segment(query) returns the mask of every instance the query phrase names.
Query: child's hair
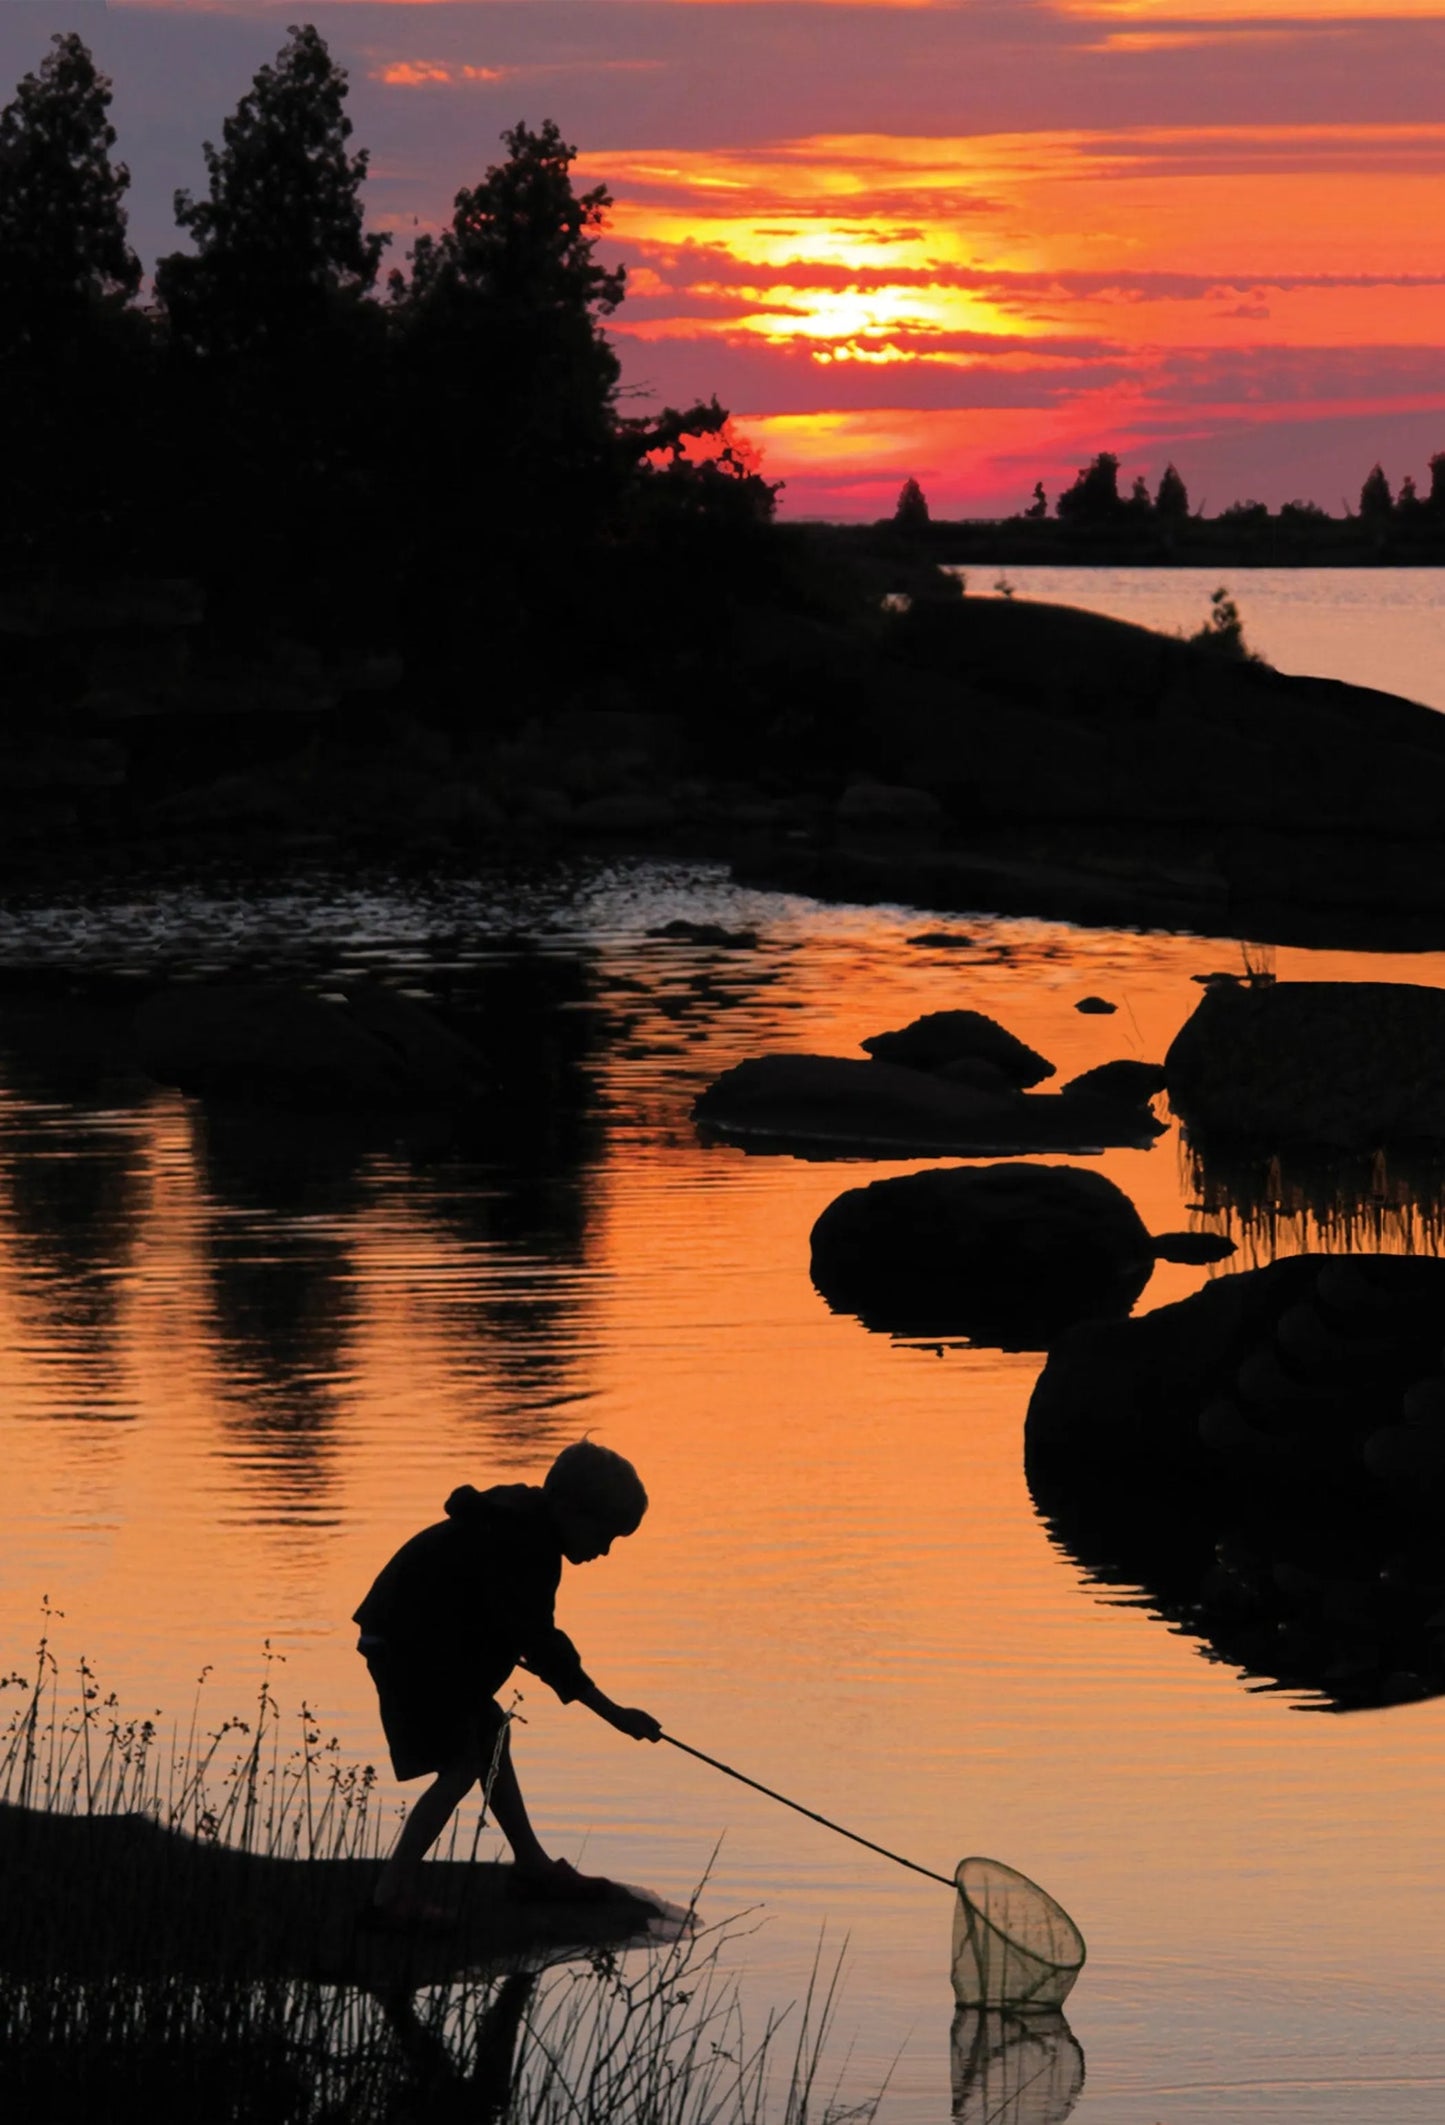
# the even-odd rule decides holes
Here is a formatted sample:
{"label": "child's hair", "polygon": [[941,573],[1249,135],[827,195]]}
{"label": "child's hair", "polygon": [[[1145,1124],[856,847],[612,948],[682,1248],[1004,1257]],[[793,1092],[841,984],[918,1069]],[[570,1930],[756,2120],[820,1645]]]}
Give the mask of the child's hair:
{"label": "child's hair", "polygon": [[545,1494],[592,1516],[621,1536],[635,1532],[647,1509],[648,1497],[633,1465],[620,1455],[585,1438],[566,1448],[556,1457],[543,1482]]}

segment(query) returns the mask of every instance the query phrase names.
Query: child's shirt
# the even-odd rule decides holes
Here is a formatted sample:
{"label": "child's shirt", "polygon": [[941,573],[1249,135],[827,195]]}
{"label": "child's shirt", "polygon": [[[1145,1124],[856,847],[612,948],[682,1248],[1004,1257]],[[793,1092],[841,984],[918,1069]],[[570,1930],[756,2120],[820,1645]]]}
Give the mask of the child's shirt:
{"label": "child's shirt", "polygon": [[563,1562],[559,1536],[541,1488],[515,1483],[479,1491],[469,1484],[457,1488],[445,1502],[446,1518],[414,1535],[385,1565],[355,1613],[364,1652],[386,1646],[391,1652],[462,1671],[457,1678],[492,1693],[520,1661],[567,1702],[588,1682],[574,1644],[555,1624],[553,1610]]}

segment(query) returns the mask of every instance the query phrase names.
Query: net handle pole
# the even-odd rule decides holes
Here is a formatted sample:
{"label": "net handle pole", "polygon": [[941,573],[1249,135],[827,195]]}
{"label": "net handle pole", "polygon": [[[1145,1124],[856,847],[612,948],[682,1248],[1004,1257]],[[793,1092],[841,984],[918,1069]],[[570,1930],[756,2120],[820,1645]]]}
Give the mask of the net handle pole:
{"label": "net handle pole", "polygon": [[896,1853],[844,1827],[720,1761],[664,1732],[658,1737],[670,1745],[847,1839],[901,1866],[952,1889],[956,1887],[955,1878],[944,1876]]}

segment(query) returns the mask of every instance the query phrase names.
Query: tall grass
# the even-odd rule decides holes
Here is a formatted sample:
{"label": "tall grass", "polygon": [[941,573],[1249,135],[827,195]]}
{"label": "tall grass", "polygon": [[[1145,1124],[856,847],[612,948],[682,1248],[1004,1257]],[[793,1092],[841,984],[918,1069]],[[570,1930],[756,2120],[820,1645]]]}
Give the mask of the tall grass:
{"label": "tall grass", "polygon": [[16,1691],[19,1703],[0,1735],[0,1800],[29,1809],[110,1817],[140,1813],[170,1831],[272,1857],[371,1859],[379,1855],[380,1832],[374,1767],[345,1764],[335,1737],[323,1743],[317,1718],[303,1702],[296,1739],[288,1747],[270,1670],[281,1657],[266,1643],[254,1717],[228,1717],[208,1731],[201,1722],[202,1693],[211,1670],[202,1670],[186,1729],[162,1737],[159,1711],[148,1717],[123,1716],[115,1693],[104,1695],[85,1657],[76,1662],[73,1694],[67,1702],[49,1630],[57,1613],[47,1601],[31,1670],[0,1676],[0,1692]]}
{"label": "tall grass", "polygon": [[63,1687],[47,1610],[32,1666],[0,1679],[15,1708],[0,1733],[0,1799],[15,1811],[0,1824],[71,1826],[86,1842],[85,1917],[58,1918],[45,1896],[0,1880],[0,2113],[38,2125],[105,2120],[134,2111],[206,2118],[210,2125],[377,2125],[483,2117],[493,2125],[832,2125],[873,2116],[877,2101],[846,2105],[823,2079],[824,2048],[837,2012],[840,1965],[816,1971],[804,2002],[748,2035],[731,1955],[747,1929],[738,1919],[638,1953],[597,1950],[563,1968],[413,1969],[385,1953],[321,1978],[285,1968],[217,1979],[187,1967],[189,1944],[232,1921],[225,1909],[164,1914],[142,1962],[98,1970],[93,1934],[77,1946],[74,1925],[104,1924],[136,1898],[136,1848],[106,1834],[140,1818],[213,1854],[251,1855],[268,1881],[288,1861],[314,1882],[368,1875],[382,1855],[382,1823],[372,1768],[348,1764],[306,1706],[288,1743],[268,1651],[253,1717],[205,1721],[203,1678],[186,1723],[163,1732],[159,1715],[127,1717],[82,1658]]}

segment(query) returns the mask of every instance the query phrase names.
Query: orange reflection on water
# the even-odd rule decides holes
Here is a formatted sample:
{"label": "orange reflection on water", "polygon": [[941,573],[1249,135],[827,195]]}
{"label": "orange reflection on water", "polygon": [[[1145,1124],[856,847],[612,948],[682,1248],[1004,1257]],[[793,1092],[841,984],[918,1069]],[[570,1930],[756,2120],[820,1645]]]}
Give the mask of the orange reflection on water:
{"label": "orange reflection on water", "polygon": [[[757,947],[730,952],[645,938],[678,908],[665,894],[587,950],[587,1004],[613,997],[618,1019],[590,1057],[597,1124],[576,1153],[519,1178],[494,1161],[283,1144],[269,1124],[231,1136],[179,1097],[146,1097],[88,1136],[70,1110],[6,1097],[0,1114],[0,1424],[11,1506],[0,1587],[7,1665],[22,1660],[46,1590],[67,1610],[62,1648],[84,1652],[129,1707],[186,1717],[196,1674],[212,1661],[208,1717],[245,1710],[267,1637],[286,1657],[273,1682],[288,1707],[306,1697],[353,1758],[377,1754],[375,1713],[346,1619],[381,1561],[460,1482],[537,1478],[560,1443],[587,1429],[636,1457],[654,1501],[639,1534],[564,1582],[560,1612],[605,1689],[658,1711],[671,1731],[930,1867],[993,1850],[1039,1876],[1080,1915],[1094,1950],[1076,2013],[1096,2084],[1197,2080],[1198,1990],[1208,1990],[1207,2038],[1284,2077],[1357,1996],[1363,1959],[1380,2028],[1433,2016],[1444,1971],[1431,1881],[1445,1864],[1435,1790],[1445,1714],[1437,1703],[1384,1719],[1326,1722],[1254,1696],[1146,1612],[1101,1598],[1043,1532],[1023,1479],[1022,1426],[1038,1355],[899,1347],[826,1310],[806,1274],[810,1225],[837,1192],[902,1167],[802,1162],[698,1146],[690,1100],[719,1069],[766,1048],[857,1053],[861,1037],[953,1004],[986,1010],[1057,1062],[1059,1079],[1114,1056],[1158,1060],[1199,996],[1192,975],[1242,966],[1237,944],[888,910],[816,909],[767,895],[703,912],[762,932]],[[851,1935],[860,2071],[905,2053],[895,2098],[909,2118],[939,2117],[947,2061],[909,2033],[946,2025],[947,1898],[666,1750],[634,1747],[528,1683],[518,1751],[542,1833],[561,1850],[677,1893],[727,1830],[710,1912],[766,1899],[775,1919],[749,1953],[783,1998],[809,1963],[820,1923]],[[1190,1221],[1189,1179],[1173,1139],[1097,1160],[1158,1232]],[[1278,951],[1279,975],[1445,981],[1445,960]],[[1281,2060],[1251,2034],[1248,1997],[1282,1964],[1291,1972]],[[1184,1296],[1207,1272],[1164,1265],[1143,1304]],[[84,1402],[107,1382],[131,1421],[106,1421]],[[80,1186],[115,1139],[102,1192]],[[909,942],[932,929],[968,938],[959,948]],[[1110,1018],[1074,1009],[1091,992],[1118,1005]]]}

